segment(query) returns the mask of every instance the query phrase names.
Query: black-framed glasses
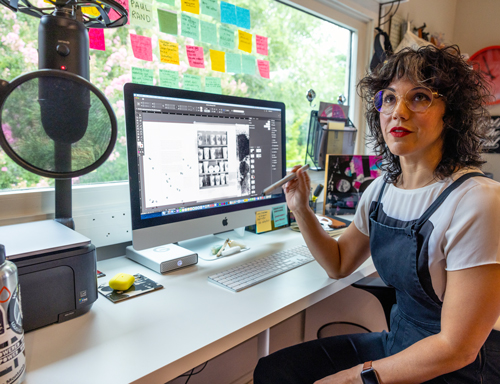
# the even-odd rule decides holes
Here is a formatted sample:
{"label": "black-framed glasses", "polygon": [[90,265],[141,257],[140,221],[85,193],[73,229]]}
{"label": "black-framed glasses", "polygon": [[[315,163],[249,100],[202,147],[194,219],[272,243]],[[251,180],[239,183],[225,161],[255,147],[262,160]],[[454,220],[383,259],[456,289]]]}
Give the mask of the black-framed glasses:
{"label": "black-framed glasses", "polygon": [[386,114],[391,114],[396,106],[400,98],[403,98],[406,105],[411,111],[418,113],[426,111],[431,105],[434,99],[443,96],[437,92],[423,86],[419,86],[407,91],[404,97],[395,93],[395,92],[389,89],[383,89],[377,92],[373,98],[374,108],[381,113]]}

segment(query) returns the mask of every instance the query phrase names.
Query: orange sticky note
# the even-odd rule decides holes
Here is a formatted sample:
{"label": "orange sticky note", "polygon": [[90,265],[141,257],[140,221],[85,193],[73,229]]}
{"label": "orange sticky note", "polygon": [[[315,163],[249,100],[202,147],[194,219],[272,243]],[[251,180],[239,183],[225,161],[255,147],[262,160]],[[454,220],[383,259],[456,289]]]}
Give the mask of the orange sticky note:
{"label": "orange sticky note", "polygon": [[160,59],[162,63],[166,63],[180,65],[179,58],[179,48],[178,44],[163,40],[159,39]]}
{"label": "orange sticky note", "polygon": [[238,30],[238,41],[239,39],[238,49],[250,53],[252,52],[252,34],[248,33],[244,31]]}
{"label": "orange sticky note", "polygon": [[267,210],[263,211],[257,211],[256,214],[256,232],[259,233],[268,231],[272,230],[271,219],[271,212],[270,210]]}
{"label": "orange sticky note", "polygon": [[225,52],[210,49],[210,56],[211,60],[212,70],[221,72],[225,72]]}
{"label": "orange sticky note", "polygon": [[181,0],[181,10],[187,12],[193,13],[195,14],[199,14],[199,0]]}

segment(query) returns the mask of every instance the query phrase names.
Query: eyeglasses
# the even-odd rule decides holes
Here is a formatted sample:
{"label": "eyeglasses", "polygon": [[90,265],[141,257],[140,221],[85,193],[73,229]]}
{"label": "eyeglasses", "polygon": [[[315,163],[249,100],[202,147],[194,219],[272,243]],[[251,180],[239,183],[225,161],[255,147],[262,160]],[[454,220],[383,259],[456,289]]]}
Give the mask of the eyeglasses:
{"label": "eyeglasses", "polygon": [[[442,96],[444,96],[435,91],[431,91],[428,87],[419,86],[407,91],[403,98],[404,101],[409,110],[419,113],[426,111],[431,105],[434,99]],[[403,96],[398,95],[393,91],[388,89],[384,89],[377,92],[373,98],[374,105],[377,111],[384,114],[391,114],[396,106],[399,98]]]}

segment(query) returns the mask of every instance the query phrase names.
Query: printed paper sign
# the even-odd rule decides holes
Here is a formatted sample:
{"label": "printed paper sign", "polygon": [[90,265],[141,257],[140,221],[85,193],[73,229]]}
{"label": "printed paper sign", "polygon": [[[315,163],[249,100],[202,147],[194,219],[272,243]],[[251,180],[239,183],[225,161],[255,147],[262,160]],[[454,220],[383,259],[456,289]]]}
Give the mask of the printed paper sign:
{"label": "printed paper sign", "polygon": [[256,232],[259,233],[269,231],[272,229],[271,220],[271,212],[270,210],[267,210],[263,211],[257,211],[256,214]]}
{"label": "printed paper sign", "polygon": [[228,53],[226,53],[226,60],[227,72],[233,73],[237,74],[242,73],[241,56],[240,54]]}
{"label": "printed paper sign", "polygon": [[136,35],[131,33],[130,35],[132,50],[135,57],[142,60],[149,61],[153,61],[152,54],[152,45],[151,38],[146,36]]}
{"label": "printed paper sign", "polygon": [[265,55],[267,56],[268,54],[268,39],[269,38],[258,35],[256,35],[256,50],[258,54]]}
{"label": "printed paper sign", "polygon": [[104,29],[96,28],[89,28],[88,32],[89,34],[89,45],[90,49],[100,50],[105,51],[105,44]]}
{"label": "printed paper sign", "polygon": [[261,60],[257,60],[257,63],[260,75],[261,75],[261,77],[269,79],[270,77],[270,65],[269,61]]}
{"label": "printed paper sign", "polygon": [[132,67],[132,81],[133,83],[149,85],[153,85],[153,69],[141,68],[136,67]]}
{"label": "printed paper sign", "polygon": [[233,49],[234,49],[234,30],[233,30],[222,25],[220,25],[219,28],[219,45],[224,48]]}
{"label": "printed paper sign", "polygon": [[[129,3],[128,0],[115,0],[127,10],[127,14],[130,15],[129,7]],[[116,21],[115,20],[119,19],[120,16],[115,10],[111,9],[109,15],[110,20]],[[131,24],[130,23],[130,17],[128,17],[127,20],[127,25]]]}
{"label": "printed paper sign", "polygon": [[201,41],[207,43],[214,45],[218,45],[217,36],[217,27],[215,23],[208,22],[200,20],[200,24],[201,36]]}
{"label": "printed paper sign", "polygon": [[174,64],[179,65],[179,51],[178,44],[163,40],[159,39],[160,61],[163,63]]}
{"label": "printed paper sign", "polygon": [[199,0],[181,0],[181,10],[185,12],[191,12],[189,13],[199,14]]}
{"label": "printed paper sign", "polygon": [[183,36],[192,38],[196,40],[199,40],[199,20],[196,18],[190,16],[183,13],[182,15],[181,13],[181,35]]}
{"label": "printed paper sign", "polygon": [[130,0],[130,14],[129,12],[130,19],[130,23],[133,25],[140,26],[146,28],[153,28],[153,23],[152,4],[150,3],[138,0]]}
{"label": "printed paper sign", "polygon": [[252,34],[239,30],[238,31],[238,41],[239,39],[238,49],[250,53],[252,52]]}
{"label": "printed paper sign", "polygon": [[242,60],[242,72],[245,74],[255,75],[256,64],[256,60],[253,56],[247,55],[243,55],[241,56]]}
{"label": "printed paper sign", "polygon": [[219,20],[219,16],[218,5],[217,0],[201,0],[201,13],[212,17],[217,20]]}
{"label": "printed paper sign", "polygon": [[205,68],[204,59],[204,55],[203,48],[198,46],[192,46],[186,45],[186,51],[188,59],[189,64],[191,67],[200,68]]}
{"label": "printed paper sign", "polygon": [[236,12],[237,22],[236,24],[239,28],[250,29],[250,23],[251,25],[250,18],[250,11],[251,10],[236,6]]}
{"label": "printed paper sign", "polygon": [[217,77],[206,77],[205,80],[205,92],[209,93],[222,94],[221,81],[221,79]]}
{"label": "printed paper sign", "polygon": [[183,89],[201,92],[201,77],[196,75],[184,74],[183,79]]}
{"label": "printed paper sign", "polygon": [[273,219],[275,228],[277,228],[288,224],[288,219],[286,203],[282,205],[275,207],[273,207],[272,214]]}
{"label": "printed paper sign", "polygon": [[220,2],[221,22],[224,23],[233,25],[237,25],[236,9],[235,5],[227,3],[227,2],[222,1]]}
{"label": "printed paper sign", "polygon": [[159,70],[160,80],[160,86],[164,87],[173,88],[179,88],[179,73],[176,71],[161,69]]}
{"label": "printed paper sign", "polygon": [[178,33],[177,13],[163,10],[159,8],[157,11],[158,15],[158,19],[159,29],[161,32],[173,35],[177,35]]}
{"label": "printed paper sign", "polygon": [[210,56],[211,60],[212,70],[220,72],[225,72],[225,52],[210,49]]}

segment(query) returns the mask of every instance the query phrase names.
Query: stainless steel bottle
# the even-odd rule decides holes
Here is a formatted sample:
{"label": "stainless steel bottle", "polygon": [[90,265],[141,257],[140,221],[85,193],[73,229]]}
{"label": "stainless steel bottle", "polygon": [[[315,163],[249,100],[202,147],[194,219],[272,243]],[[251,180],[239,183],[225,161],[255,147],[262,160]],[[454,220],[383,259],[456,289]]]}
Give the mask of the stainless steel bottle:
{"label": "stainless steel bottle", "polygon": [[24,379],[26,367],[24,335],[22,324],[21,300],[16,265],[6,259],[5,250],[4,246],[0,244],[0,348],[0,384],[20,384]]}

